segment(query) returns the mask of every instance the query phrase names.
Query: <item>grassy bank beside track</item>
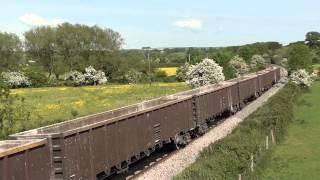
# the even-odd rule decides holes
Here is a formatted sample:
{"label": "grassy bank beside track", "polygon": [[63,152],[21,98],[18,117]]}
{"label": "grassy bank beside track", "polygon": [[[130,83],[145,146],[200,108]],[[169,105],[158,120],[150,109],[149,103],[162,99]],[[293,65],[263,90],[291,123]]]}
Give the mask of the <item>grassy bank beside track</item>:
{"label": "grassy bank beside track", "polygon": [[276,146],[261,169],[259,174],[257,175],[257,179],[281,179],[285,180],[300,179],[319,179],[320,165],[320,124],[320,83],[318,80],[311,88],[310,93],[306,93],[300,98],[294,108],[294,123],[290,124],[287,135],[285,136],[285,140],[278,146]]}
{"label": "grassy bank beside track", "polygon": [[173,179],[237,179],[239,174],[248,171],[248,167],[250,167],[251,159],[252,154],[255,159],[255,164],[259,164],[256,157],[260,156],[259,161],[263,161],[264,157],[269,153],[266,153],[261,157],[260,149],[265,148],[263,143],[267,135],[269,135],[271,130],[273,130],[276,140],[275,138],[276,143],[280,143],[288,125],[293,117],[293,108],[296,97],[301,93],[301,89],[287,84],[284,88],[268,100],[268,102],[247,118],[229,135],[225,138],[207,147],[200,155],[197,161],[175,178]]}
{"label": "grassy bank beside track", "polygon": [[33,88],[21,89],[12,89],[10,96],[17,96],[24,99],[24,103],[27,109],[31,114],[30,121],[26,122],[22,122],[26,128],[25,129],[34,128],[63,121],[77,117],[100,112],[131,104],[158,97],[190,89],[185,83],[152,83],[151,85],[147,84],[118,85],[112,84],[101,86],[68,87]]}

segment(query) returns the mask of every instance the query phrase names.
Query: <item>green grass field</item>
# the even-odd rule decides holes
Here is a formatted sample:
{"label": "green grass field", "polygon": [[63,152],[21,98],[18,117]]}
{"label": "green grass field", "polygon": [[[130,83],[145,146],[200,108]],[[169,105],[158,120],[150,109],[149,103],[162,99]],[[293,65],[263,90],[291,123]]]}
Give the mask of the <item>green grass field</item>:
{"label": "green grass field", "polygon": [[183,83],[152,83],[154,84],[118,85],[92,86],[82,87],[63,87],[41,88],[32,88],[11,90],[11,95],[17,95],[24,98],[27,108],[31,113],[31,122],[28,122],[28,129],[59,122],[81,116],[104,111],[154,98],[169,94],[171,94],[188,89],[189,89],[187,85]]}
{"label": "green grass field", "polygon": [[320,82],[316,82],[311,88],[311,92],[304,95],[301,98],[295,108],[294,115],[294,122],[289,126],[288,133],[285,137],[285,139],[280,145],[276,146],[271,155],[270,161],[266,165],[260,179],[277,179],[281,180],[306,179],[319,179],[320,173]]}

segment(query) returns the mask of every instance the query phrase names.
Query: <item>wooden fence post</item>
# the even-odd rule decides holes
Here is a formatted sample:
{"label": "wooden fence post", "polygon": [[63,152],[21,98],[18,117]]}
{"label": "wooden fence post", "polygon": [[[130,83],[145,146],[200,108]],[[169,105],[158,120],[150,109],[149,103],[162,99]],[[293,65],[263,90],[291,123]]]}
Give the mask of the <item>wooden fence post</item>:
{"label": "wooden fence post", "polygon": [[267,135],[266,138],[266,150],[270,149],[269,148],[269,143],[268,140],[269,142],[269,137]]}
{"label": "wooden fence post", "polygon": [[254,165],[253,158],[253,154],[251,152],[251,166],[250,166],[251,168],[251,172],[255,171],[254,170]]}
{"label": "wooden fence post", "polygon": [[271,138],[273,145],[275,143],[274,132],[272,128],[271,130]]}
{"label": "wooden fence post", "polygon": [[241,174],[238,174],[238,180],[241,180],[242,178]]}

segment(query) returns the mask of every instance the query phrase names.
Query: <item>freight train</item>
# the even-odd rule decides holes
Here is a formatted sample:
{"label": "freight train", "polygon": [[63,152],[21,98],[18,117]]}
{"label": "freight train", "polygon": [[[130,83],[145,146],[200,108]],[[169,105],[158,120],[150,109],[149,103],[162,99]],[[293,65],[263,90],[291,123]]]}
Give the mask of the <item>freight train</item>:
{"label": "freight train", "polygon": [[127,170],[129,165],[144,157],[148,156],[157,149],[169,143],[174,144],[178,147],[186,145],[192,137],[204,134],[208,129],[208,123],[213,121],[223,114],[231,114],[241,109],[245,104],[273,86],[280,78],[280,67],[269,67],[267,69],[238,78],[226,81],[219,84],[211,85],[155,99],[132,105],[52,125],[11,135],[10,140],[0,141],[0,180],[13,180],[80,179],[103,179],[114,173],[120,173]]}

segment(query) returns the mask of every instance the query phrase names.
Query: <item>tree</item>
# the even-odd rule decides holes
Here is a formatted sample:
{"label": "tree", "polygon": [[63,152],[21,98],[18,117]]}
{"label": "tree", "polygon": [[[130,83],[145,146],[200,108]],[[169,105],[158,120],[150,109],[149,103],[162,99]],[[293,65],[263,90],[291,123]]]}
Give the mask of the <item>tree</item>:
{"label": "tree", "polygon": [[247,62],[251,61],[250,60],[250,59],[255,52],[253,52],[253,49],[247,46],[242,46],[244,47],[239,48],[237,54],[241,57]]}
{"label": "tree", "polygon": [[224,74],[226,79],[230,79],[236,77],[235,71],[234,70],[230,65],[229,63],[232,58],[234,55],[235,54],[230,51],[224,50],[220,50],[217,52],[215,52],[211,54],[210,55],[211,58],[215,59],[218,64],[223,67],[223,72]]}
{"label": "tree", "polygon": [[58,77],[62,70],[66,71],[75,70],[79,70],[91,65],[104,70],[108,68],[111,60],[121,47],[124,42],[119,33],[107,28],[101,28],[97,26],[89,26],[77,24],[64,23],[56,27],[38,27],[25,33],[25,38],[26,40],[25,45],[28,57],[42,65],[49,74],[49,76],[53,73]]}
{"label": "tree", "polygon": [[296,45],[292,45],[289,51],[288,58],[288,63],[289,71],[293,71],[295,70],[302,69],[311,70],[312,60],[312,55],[310,50],[307,46],[299,44],[294,44]]}
{"label": "tree", "polygon": [[[81,69],[83,65],[87,66],[90,65],[94,65],[100,69],[104,69],[98,65],[102,66],[107,59],[109,55],[116,53],[121,47],[123,43],[123,40],[118,32],[113,31],[112,29],[104,28],[104,29],[97,26],[89,26],[77,24],[63,23],[57,27],[57,47],[60,54],[63,58],[70,70],[77,69]],[[81,64],[82,61],[88,61],[89,57],[93,58],[97,64],[89,64],[85,62]]]}
{"label": "tree", "polygon": [[179,82],[180,81],[185,81],[186,79],[186,75],[189,69],[190,65],[189,63],[185,63],[185,64],[177,68],[176,76]]}
{"label": "tree", "polygon": [[248,66],[242,57],[241,57],[237,55],[235,56],[231,59],[229,63],[232,68],[233,68],[236,73],[237,76],[240,76],[248,72],[249,70]]}
{"label": "tree", "polygon": [[315,74],[311,74],[309,73],[304,69],[300,69],[298,70],[293,72],[290,76],[290,80],[294,83],[298,85],[307,86],[307,87],[311,86],[311,85],[313,82],[314,77],[316,76]]}
{"label": "tree", "polygon": [[135,84],[141,81],[142,75],[142,73],[134,69],[129,70],[125,75],[125,78],[127,82],[131,84]]}
{"label": "tree", "polygon": [[6,33],[1,33],[0,31],[0,68],[6,69],[17,65],[20,63],[22,63],[22,44],[18,36],[14,34]]}
{"label": "tree", "polygon": [[30,117],[30,113],[26,108],[24,104],[24,99],[14,96],[10,95],[10,90],[7,86],[5,82],[0,78],[0,139],[2,139],[6,137],[10,134],[21,131],[26,130],[29,123]]}
{"label": "tree", "polygon": [[31,82],[28,77],[27,77],[23,74],[19,72],[2,72],[1,76],[8,87],[14,88],[25,87],[31,86],[32,83]]}
{"label": "tree", "polygon": [[309,32],[306,34],[306,38],[305,41],[307,45],[313,48],[314,47],[319,47],[320,43],[320,33],[318,32]]}
{"label": "tree", "polygon": [[251,59],[251,65],[250,63],[251,70],[256,71],[258,71],[266,68],[266,64],[267,66],[265,59],[260,55],[253,55]]}
{"label": "tree", "polygon": [[55,66],[55,61],[56,57],[55,54],[59,52],[57,50],[56,33],[56,29],[52,27],[46,26],[42,26],[28,31],[24,33],[25,41],[25,47],[28,57],[29,58],[44,67],[45,70],[49,73],[47,77],[50,77],[54,71]]}
{"label": "tree", "polygon": [[214,60],[206,58],[203,61],[195,65],[190,66],[188,71],[186,75],[186,81],[190,86],[194,88],[203,86],[211,84],[215,84],[225,80],[225,78],[223,72],[223,68],[217,64]]}

